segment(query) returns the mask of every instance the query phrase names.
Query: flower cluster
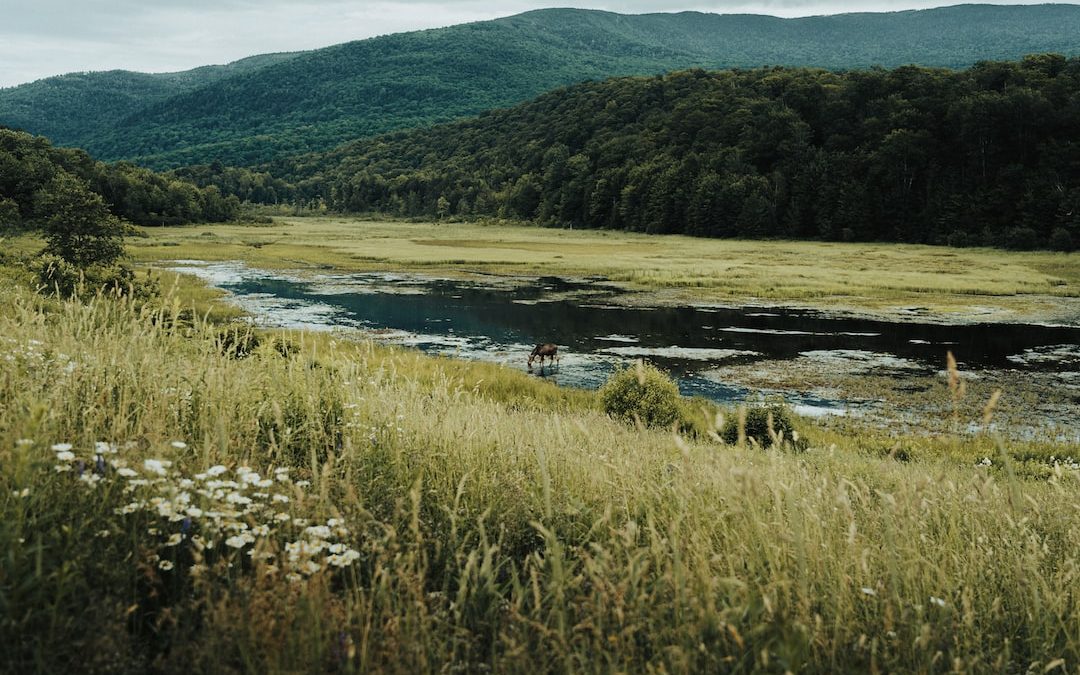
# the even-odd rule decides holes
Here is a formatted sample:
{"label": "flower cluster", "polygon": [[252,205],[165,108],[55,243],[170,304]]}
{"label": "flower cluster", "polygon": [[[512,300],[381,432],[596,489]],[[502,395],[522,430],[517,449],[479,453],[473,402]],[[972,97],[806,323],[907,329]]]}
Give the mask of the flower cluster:
{"label": "flower cluster", "polygon": [[[323,570],[349,567],[360,558],[360,553],[349,545],[352,533],[339,518],[315,523],[294,513],[295,503],[303,501],[310,481],[291,479],[289,468],[279,467],[266,476],[245,465],[232,469],[219,464],[191,476],[178,471],[168,459],[148,458],[130,465],[121,452],[131,447],[98,442],[91,463],[78,458],[71,443],[54,444],[55,472],[76,474],[79,480],[91,488],[103,481],[116,481],[129,497],[128,503],[115,509],[117,515],[147,514],[155,521],[146,532],[156,539],[156,562],[160,570],[171,571],[181,558],[174,553],[185,546],[201,561],[209,551],[231,558],[240,554],[260,563],[265,574],[282,572],[294,583]],[[197,561],[190,570],[195,574],[205,573],[205,567]],[[180,451],[188,447],[182,441],[172,441],[171,447]]]}
{"label": "flower cluster", "polygon": [[1080,471],[1080,460],[1075,459],[1071,456],[1063,458],[1057,457],[1052,455],[1049,459],[1050,464],[1054,467],[1059,467],[1066,469],[1077,471]]}
{"label": "flower cluster", "polygon": [[7,349],[0,352],[0,360],[17,366],[33,368],[37,371],[47,367],[56,366],[63,374],[70,374],[76,369],[77,363],[67,354],[50,351],[42,341],[31,339],[24,344],[12,338],[2,337],[0,343],[7,344]]}

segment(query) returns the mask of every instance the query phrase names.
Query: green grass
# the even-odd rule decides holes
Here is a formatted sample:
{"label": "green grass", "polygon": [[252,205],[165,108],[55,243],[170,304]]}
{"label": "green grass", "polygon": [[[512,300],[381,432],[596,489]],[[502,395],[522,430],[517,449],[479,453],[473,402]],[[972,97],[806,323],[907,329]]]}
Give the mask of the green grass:
{"label": "green grass", "polygon": [[663,236],[604,231],[575,231],[493,224],[385,222],[323,217],[279,219],[273,226],[199,226],[180,228],[144,228],[147,238],[133,239],[128,246],[135,260],[150,263],[172,259],[243,260],[256,267],[293,268],[331,266],[337,269],[412,271],[458,275],[470,272],[521,275],[603,276],[633,290],[645,292],[639,300],[645,304],[726,303],[765,302],[901,316],[907,307],[925,308],[929,313],[975,320],[1075,319],[1075,298],[1080,297],[1080,254],[1006,252],[988,249],[956,249],[915,245],[697,239],[683,236]]}
{"label": "green grass", "polygon": [[[911,437],[799,427],[810,447],[802,453],[736,446],[623,424],[605,417],[592,393],[564,390],[498,366],[463,363],[326,335],[285,334],[296,348],[289,358],[264,348],[244,360],[225,357],[215,342],[220,327],[186,311],[190,298],[165,299],[160,310],[102,298],[85,303],[46,299],[25,288],[15,272],[0,289],[0,631],[8,672],[752,672],[1041,672],[1074,668],[1080,660],[1080,471],[1048,460],[1068,449],[996,444],[991,438]],[[328,550],[289,556],[297,541],[332,546],[356,559],[340,569],[327,564]],[[93,483],[96,442],[117,444],[117,454],[104,453],[104,477]],[[289,468],[289,480],[244,483],[242,467],[266,477]],[[206,471],[219,463],[229,484],[210,485]],[[50,448],[70,442],[74,460]]]}

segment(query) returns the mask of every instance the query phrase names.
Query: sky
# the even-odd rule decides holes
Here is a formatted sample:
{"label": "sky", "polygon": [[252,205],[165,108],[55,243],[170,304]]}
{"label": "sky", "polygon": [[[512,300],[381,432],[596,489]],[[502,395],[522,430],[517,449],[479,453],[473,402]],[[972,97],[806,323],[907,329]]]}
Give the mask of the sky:
{"label": "sky", "polygon": [[[180,71],[203,65],[225,63],[256,54],[312,49],[373,36],[485,20],[550,6],[594,8],[625,13],[668,12],[691,10],[719,13],[752,13],[791,17],[859,11],[893,11],[957,4],[959,0],[705,0],[631,0],[624,2],[553,0],[547,3],[525,0],[493,3],[479,0],[380,0],[375,2],[334,0],[0,0],[0,88],[67,72],[123,69],[150,72]],[[1036,4],[1037,0],[1012,0],[1006,4]]]}

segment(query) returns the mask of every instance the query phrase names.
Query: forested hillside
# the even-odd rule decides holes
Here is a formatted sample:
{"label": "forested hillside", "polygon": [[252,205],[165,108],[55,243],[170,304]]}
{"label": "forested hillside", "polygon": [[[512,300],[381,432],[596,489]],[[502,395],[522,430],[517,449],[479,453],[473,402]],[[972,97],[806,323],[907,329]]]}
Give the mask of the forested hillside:
{"label": "forested hillside", "polygon": [[[1036,51],[1080,55],[1080,7],[1072,5],[1008,6],[968,5],[933,10],[784,19],[763,16],[687,13],[632,16],[585,10],[542,10],[493,21],[374,38],[309,52],[162,98],[157,82],[142,94],[133,85],[124,96],[99,95],[92,84],[54,80],[0,92],[0,122],[51,136],[59,142],[82,147],[105,159],[129,159],[157,168],[221,161],[233,165],[252,165],[303,152],[327,150],[348,141],[397,129],[422,127],[512,105],[559,86],[615,76],[656,74],[678,69],[793,65],[840,69],[911,64],[962,68],[983,59],[1016,59]],[[83,96],[102,99],[82,113],[73,108]]]}
{"label": "forested hillside", "polygon": [[153,104],[231,76],[252,71],[295,56],[282,53],[255,56],[224,65],[205,66],[182,72],[151,74],[119,70],[74,73],[47,78],[20,86],[0,90],[0,124],[29,131],[49,138],[54,144],[84,147],[90,140],[106,134],[134,112]]}
{"label": "forested hillside", "polygon": [[[836,73],[822,70],[774,68],[713,72],[695,70],[660,76],[587,83],[556,91],[509,110],[488,113],[473,120],[367,140],[325,155],[314,155],[274,166],[269,173],[295,184],[294,198],[325,199],[331,209],[349,212],[376,211],[439,218],[480,215],[532,219],[543,224],[722,237],[776,237],[895,241],[1069,249],[1080,240],[1080,59],[1041,54],[1016,62],[987,62],[963,71],[909,67]],[[189,168],[184,175],[207,184],[215,182],[213,170]]]}
{"label": "forested hillside", "polygon": [[91,192],[101,197],[113,215],[137,224],[153,225],[224,221],[236,218],[240,201],[234,196],[225,196],[214,186],[201,188],[174,176],[165,176],[128,163],[105,164],[94,160],[85,151],[52,147],[47,139],[0,127],[0,234],[36,226],[55,210],[55,195],[61,192],[87,197]]}

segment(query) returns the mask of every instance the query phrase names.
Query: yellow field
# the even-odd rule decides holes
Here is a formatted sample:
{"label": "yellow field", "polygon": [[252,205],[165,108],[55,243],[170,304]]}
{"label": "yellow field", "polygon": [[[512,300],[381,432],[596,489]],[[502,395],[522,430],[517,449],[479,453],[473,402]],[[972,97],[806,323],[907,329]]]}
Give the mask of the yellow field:
{"label": "yellow field", "polygon": [[1069,320],[1080,316],[1080,254],[965,249],[893,244],[855,244],[812,242],[715,240],[602,231],[569,231],[505,225],[414,223],[322,218],[285,218],[266,226],[227,225],[145,228],[146,238],[129,240],[128,248],[138,262],[153,262],[172,259],[243,260],[260,267],[293,268],[330,266],[343,270],[420,271],[443,274],[478,272],[517,275],[601,276],[636,290],[651,291],[639,300],[651,303],[737,303],[760,302],[868,312],[896,317],[942,313],[961,320]]}

